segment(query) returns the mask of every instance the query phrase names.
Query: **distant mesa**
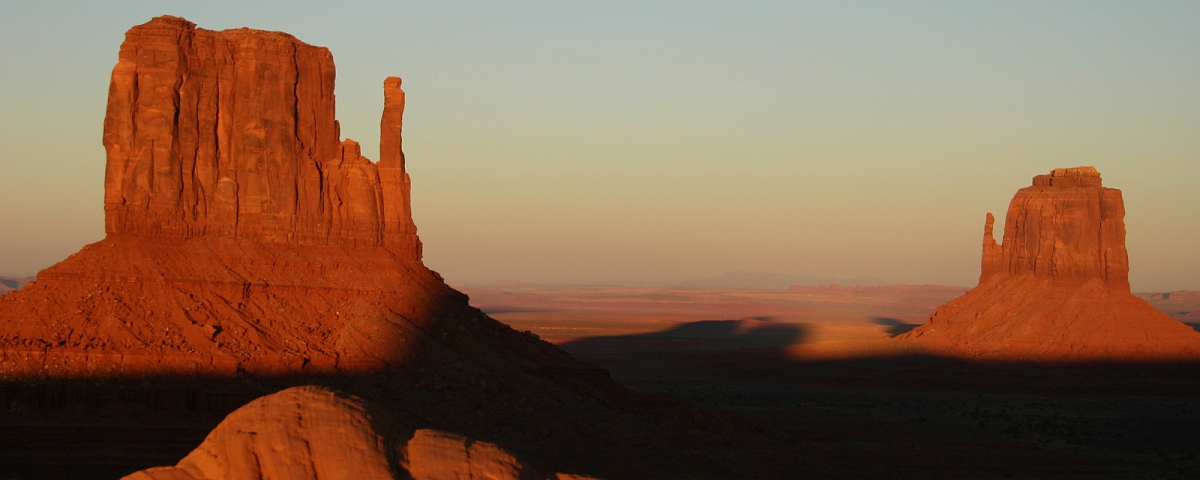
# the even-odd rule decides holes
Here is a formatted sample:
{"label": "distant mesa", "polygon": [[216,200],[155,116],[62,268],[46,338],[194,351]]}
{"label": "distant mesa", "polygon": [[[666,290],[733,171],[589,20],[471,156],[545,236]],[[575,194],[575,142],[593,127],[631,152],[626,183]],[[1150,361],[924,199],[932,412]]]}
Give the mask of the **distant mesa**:
{"label": "distant mesa", "polygon": [[900,337],[925,345],[939,352],[972,358],[1041,361],[1171,361],[1200,359],[1200,333],[1174,320],[1129,292],[1123,201],[1120,190],[1102,187],[1100,175],[1093,167],[1061,168],[1033,178],[1033,185],[1019,190],[1010,204],[1005,223],[1003,245],[996,242],[992,234],[994,218],[989,212],[985,223],[981,275],[978,286],[939,308],[927,323]]}
{"label": "distant mesa", "polygon": [[1136,295],[1175,319],[1189,324],[1194,328],[1200,329],[1200,307],[1200,291],[1181,290],[1172,292],[1158,293],[1140,293]]}
{"label": "distant mesa", "polygon": [[708,288],[725,288],[768,289],[775,290],[786,289],[794,285],[805,286],[814,286],[831,284],[872,286],[890,284],[890,282],[870,277],[847,278],[824,277],[757,272],[748,272],[738,269],[715,276],[699,276],[690,278],[677,285],[683,287]]}
{"label": "distant mesa", "polygon": [[836,296],[861,297],[902,298],[914,300],[940,299],[944,301],[949,298],[953,298],[966,292],[968,288],[964,287],[937,285],[879,285],[865,286],[861,285],[849,286],[834,284],[815,286],[792,285],[785,292],[789,294],[829,295]]}
{"label": "distant mesa", "polygon": [[18,277],[0,276],[0,295],[22,288],[30,282],[34,281],[35,277]]}
{"label": "distant mesa", "polygon": [[1200,303],[1200,291],[1180,290],[1178,291],[1161,293],[1139,294],[1135,294],[1139,297],[1151,302],[1156,302],[1166,304],[1181,304]]}

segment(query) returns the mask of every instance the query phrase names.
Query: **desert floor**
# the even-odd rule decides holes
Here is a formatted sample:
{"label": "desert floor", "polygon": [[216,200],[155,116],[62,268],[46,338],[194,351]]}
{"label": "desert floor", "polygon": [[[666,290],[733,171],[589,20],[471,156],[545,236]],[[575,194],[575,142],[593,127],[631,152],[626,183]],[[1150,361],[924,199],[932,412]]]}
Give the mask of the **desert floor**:
{"label": "desert floor", "polygon": [[[927,286],[855,288],[802,288],[789,291],[504,285],[464,289],[473,305],[517,329],[531,331],[585,361],[606,367],[618,381],[639,391],[660,392],[707,407],[733,412],[776,441],[777,452],[747,452],[734,448],[713,454],[746,455],[749,462],[796,455],[810,476],[894,478],[1200,478],[1200,370],[1194,365],[1070,365],[986,364],[925,355],[888,338],[920,325],[937,306],[961,294],[966,288]],[[1148,294],[1142,297],[1181,321],[1194,322],[1188,315],[1197,305],[1168,304]]]}

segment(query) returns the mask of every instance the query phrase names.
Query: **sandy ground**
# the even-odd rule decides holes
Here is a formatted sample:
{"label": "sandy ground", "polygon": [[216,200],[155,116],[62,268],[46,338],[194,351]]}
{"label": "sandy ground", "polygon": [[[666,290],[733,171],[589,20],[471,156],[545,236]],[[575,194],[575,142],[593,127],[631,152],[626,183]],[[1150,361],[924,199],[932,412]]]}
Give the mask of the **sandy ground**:
{"label": "sandy ground", "polygon": [[886,338],[911,329],[924,322],[937,306],[964,293],[969,288],[936,286],[813,288],[786,291],[621,287],[546,287],[525,286],[513,288],[462,288],[471,298],[472,305],[482,309],[491,316],[520,330],[528,330],[553,343],[559,344],[583,338],[646,333],[666,330],[686,323],[708,321],[751,320],[795,329],[800,336],[791,343],[806,344],[846,340]]}

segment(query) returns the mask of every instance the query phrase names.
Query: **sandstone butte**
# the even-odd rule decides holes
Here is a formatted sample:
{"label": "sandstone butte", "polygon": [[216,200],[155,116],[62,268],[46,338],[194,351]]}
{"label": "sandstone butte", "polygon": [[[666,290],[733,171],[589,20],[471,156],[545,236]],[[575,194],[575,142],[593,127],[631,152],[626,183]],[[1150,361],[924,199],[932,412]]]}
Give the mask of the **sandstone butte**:
{"label": "sandstone butte", "polygon": [[1110,361],[1157,362],[1200,360],[1200,333],[1166,315],[1130,293],[1124,221],[1125,212],[1121,190],[1103,187],[1099,173],[1092,167],[1063,168],[1033,178],[1033,185],[1017,191],[1007,211],[1002,246],[993,237],[994,216],[988,213],[984,230],[981,274],[978,286],[937,309],[927,323],[899,337],[928,347],[935,352],[968,358],[1049,362]]}
{"label": "sandstone butte", "polygon": [[400,478],[419,480],[477,479],[482,480],[560,480],[593,478],[566,474],[544,475],[498,445],[439,430],[420,429],[401,435],[389,434],[395,429],[387,414],[362,399],[316,386],[290,388],[255,400],[228,415],[198,447],[174,466],[149,468],[126,476],[125,480],[369,480]]}
{"label": "sandstone butte", "polygon": [[455,330],[455,342],[466,343],[502,334],[536,363],[563,362],[567,355],[483,317],[421,262],[421,245],[412,220],[401,135],[405,99],[399,78],[386,78],[378,164],[363,157],[356,141],[340,139],[334,112],[334,64],[327,48],[308,45],[287,34],[246,29],[208,31],[180,18],[165,16],[129,29],[112,73],[102,141],[107,151],[104,203],[106,238],[46,269],[28,287],[0,297],[0,375],[4,378],[256,373],[273,374],[373,371],[404,364],[439,342],[435,331]]}

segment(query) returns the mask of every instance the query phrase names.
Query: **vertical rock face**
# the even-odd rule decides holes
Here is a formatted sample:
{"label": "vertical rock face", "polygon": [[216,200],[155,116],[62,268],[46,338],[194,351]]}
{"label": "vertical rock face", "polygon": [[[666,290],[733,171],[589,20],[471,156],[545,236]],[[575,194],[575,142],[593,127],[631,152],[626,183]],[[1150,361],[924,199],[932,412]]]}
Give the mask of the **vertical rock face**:
{"label": "vertical rock face", "polygon": [[405,170],[404,155],[402,149],[402,121],[405,104],[405,94],[401,88],[401,79],[397,77],[388,77],[384,83],[384,110],[381,122],[380,147],[380,159],[377,165],[381,182],[384,199],[383,221],[385,242],[405,244],[409,235],[414,235],[416,228],[411,217],[411,207],[410,196],[411,186],[409,177]]}
{"label": "vertical rock face", "polygon": [[986,279],[996,274],[1006,270],[1003,249],[996,241],[993,234],[994,216],[989,212],[986,217],[983,240],[983,248],[980,283]]}
{"label": "vertical rock face", "polygon": [[103,135],[108,161],[105,183],[106,229],[108,233],[175,237],[222,236],[252,241],[304,245],[385,245],[397,247],[419,259],[419,246],[410,214],[408,184],[399,141],[404,98],[398,77],[385,80],[385,110],[382,129],[383,161],[376,165],[362,157],[355,142],[341,141],[335,114],[333,58],[328,49],[308,45],[287,34],[243,29],[211,32],[177,17],[160,17],[128,31],[112,75]]}
{"label": "vertical rock face", "polygon": [[1012,200],[1006,217],[1003,246],[997,251],[997,245],[991,234],[993,217],[989,214],[985,229],[983,278],[999,273],[1014,275],[1032,273],[1037,276],[1061,280],[1085,280],[1097,278],[1114,287],[1128,289],[1128,257],[1124,243],[1125,239],[1123,199],[1119,190],[1103,187],[1099,173],[1092,167],[1055,169],[1049,174],[1034,177],[1032,186],[1019,190]]}
{"label": "vertical rock face", "polygon": [[1034,177],[1032,186],[1019,190],[1009,205],[1002,246],[993,237],[994,217],[989,213],[986,218],[979,286],[938,309],[928,323],[902,336],[951,355],[1012,360],[1087,361],[1098,360],[1168,361],[1200,358],[1200,333],[1176,321],[1130,294],[1122,196],[1120,190],[1102,187],[1100,175],[1092,166],[1060,169]]}

